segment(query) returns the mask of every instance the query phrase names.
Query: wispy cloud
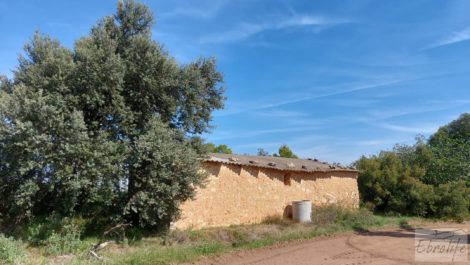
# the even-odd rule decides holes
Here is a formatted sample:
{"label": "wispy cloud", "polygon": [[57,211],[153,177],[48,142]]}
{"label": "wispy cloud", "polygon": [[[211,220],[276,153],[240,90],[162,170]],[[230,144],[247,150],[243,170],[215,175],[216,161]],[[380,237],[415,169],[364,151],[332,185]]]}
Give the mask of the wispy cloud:
{"label": "wispy cloud", "polygon": [[424,77],[398,77],[396,78],[389,78],[388,80],[375,82],[371,83],[363,84],[350,85],[350,87],[344,88],[348,85],[341,85],[342,88],[334,87],[336,88],[323,89],[326,90],[332,90],[331,92],[317,93],[299,93],[296,95],[283,95],[279,97],[283,99],[275,99],[268,102],[255,102],[250,106],[234,106],[233,108],[222,111],[216,114],[216,116],[223,116],[236,114],[258,110],[266,109],[284,106],[290,104],[302,102],[310,100],[326,98],[334,96],[338,96],[360,91],[365,90],[377,88],[386,86],[399,84],[411,81],[421,80]]}
{"label": "wispy cloud", "polygon": [[394,131],[401,132],[409,133],[422,134],[432,133],[436,131],[439,127],[439,125],[437,124],[427,124],[407,125],[399,125],[388,123],[379,123],[378,126],[382,128]]}
{"label": "wispy cloud", "polygon": [[291,118],[308,117],[309,115],[308,113],[304,112],[297,111],[281,110],[273,110],[265,111],[261,110],[263,111],[257,111],[253,112],[254,115],[264,117],[279,119],[284,118]]}
{"label": "wispy cloud", "polygon": [[233,28],[227,31],[202,37],[200,41],[202,43],[222,43],[242,41],[254,35],[267,30],[280,30],[293,27],[310,26],[315,26],[319,27],[330,26],[338,24],[351,22],[346,19],[341,19],[329,18],[324,16],[302,15],[293,14],[289,17],[275,21],[266,21],[257,23],[249,22],[241,22]]}
{"label": "wispy cloud", "polygon": [[176,8],[167,12],[158,13],[160,14],[158,15],[164,18],[181,17],[187,17],[201,19],[208,19],[216,16],[219,12],[225,5],[226,1],[222,0],[218,1],[209,1],[205,3],[201,3],[201,1],[197,1],[185,2],[181,4]]}
{"label": "wispy cloud", "polygon": [[361,146],[378,146],[391,145],[395,143],[400,142],[400,140],[385,138],[386,139],[381,139],[365,140],[353,141],[354,145]]}
{"label": "wispy cloud", "polygon": [[465,106],[470,104],[470,100],[466,99],[462,99],[458,100],[438,100],[426,101],[419,105],[406,107],[404,106],[398,108],[394,106],[384,109],[375,109],[370,111],[362,117],[356,119],[356,121],[380,128],[396,132],[420,134],[428,134],[433,133],[443,124],[435,123],[425,123],[403,124],[397,124],[389,122],[389,120],[400,117],[426,113],[430,113],[443,111]]}
{"label": "wispy cloud", "polygon": [[373,121],[374,120],[381,120],[399,117],[416,114],[434,112],[447,110],[470,104],[470,99],[462,99],[458,100],[452,100],[426,101],[423,105],[403,107],[398,108],[394,107],[387,109],[379,109],[371,110],[369,113]]}
{"label": "wispy cloud", "polygon": [[288,133],[306,131],[313,130],[318,128],[321,126],[306,126],[302,127],[297,127],[279,128],[269,129],[255,130],[233,131],[219,131],[216,136],[210,137],[210,139],[216,141],[229,139],[244,138],[251,138],[269,134]]}
{"label": "wispy cloud", "polygon": [[428,48],[434,48],[438,47],[452,44],[457,43],[464,41],[470,40],[470,27],[468,27],[464,29],[459,31],[455,31],[435,43],[431,44]]}
{"label": "wispy cloud", "polygon": [[251,150],[247,152],[253,153],[258,148],[265,148],[271,152],[276,152],[280,145],[286,144],[292,148],[296,154],[303,158],[317,158],[322,161],[335,162],[339,162],[347,165],[356,160],[362,155],[366,154],[368,149],[377,150],[391,147],[396,143],[408,143],[409,138],[405,137],[382,138],[367,140],[362,140],[351,137],[339,139],[335,138],[335,137],[322,134],[314,134],[306,136],[297,136],[289,138],[285,138],[281,141],[269,141],[235,145],[234,147],[238,149]]}

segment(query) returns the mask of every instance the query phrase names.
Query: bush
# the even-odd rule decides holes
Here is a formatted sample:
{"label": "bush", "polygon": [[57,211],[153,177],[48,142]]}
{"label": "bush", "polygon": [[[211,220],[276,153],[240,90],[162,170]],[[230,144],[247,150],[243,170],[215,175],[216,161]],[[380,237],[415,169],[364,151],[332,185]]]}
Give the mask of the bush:
{"label": "bush", "polygon": [[452,219],[461,222],[465,219],[469,217],[470,197],[470,190],[466,186],[464,181],[458,181],[440,185],[435,189],[437,198],[435,203],[436,215],[438,217],[443,217]]}
{"label": "bush", "polygon": [[47,254],[52,255],[71,253],[77,251],[82,245],[81,237],[85,228],[86,223],[84,219],[76,218],[62,218],[56,215],[44,218],[37,218],[33,220],[30,225],[17,229],[17,235],[27,241],[32,245],[45,247]]}
{"label": "bush", "polygon": [[361,208],[361,209],[350,211],[352,210],[349,210],[343,211],[343,215],[341,216],[342,220],[339,222],[342,222],[344,226],[348,227],[349,226],[350,226],[355,229],[364,229],[367,227],[374,225],[376,223],[376,219],[373,214],[369,210]]}
{"label": "bush", "polygon": [[328,205],[326,206],[313,206],[312,213],[312,223],[316,225],[323,226],[330,225],[336,223],[343,214],[344,209],[335,205]]}
{"label": "bush", "polygon": [[76,251],[80,248],[81,244],[80,235],[81,235],[81,231],[79,226],[73,223],[63,225],[65,226],[61,230],[57,232],[53,232],[50,237],[49,236],[45,242],[47,249],[47,253],[51,255],[64,254],[71,253]]}
{"label": "bush", "polygon": [[335,205],[328,205],[326,206],[314,206],[312,213],[312,223],[318,226],[325,227],[325,226],[338,225],[345,228],[355,228],[361,229],[370,226],[374,225],[378,222],[376,218],[372,212],[364,208],[356,209],[351,209],[343,208],[339,206]]}
{"label": "bush", "polygon": [[10,237],[10,238],[6,237],[2,234],[0,234],[0,263],[3,264],[18,264],[23,262],[27,259],[26,251],[21,241],[14,240],[14,239]]}
{"label": "bush", "polygon": [[20,231],[20,236],[27,240],[31,244],[35,246],[40,246],[45,245],[45,242],[51,237],[54,232],[59,230],[62,226],[62,218],[54,215],[49,217],[43,218],[37,218],[28,225],[23,228],[24,232]]}
{"label": "bush", "polygon": [[[84,219],[78,218],[63,218],[57,215],[44,218],[36,218],[28,225],[19,230],[17,234],[33,246],[49,246],[66,245],[69,243],[58,243],[66,241],[70,242],[79,240],[85,230],[86,222]],[[62,251],[57,252],[62,254]]]}

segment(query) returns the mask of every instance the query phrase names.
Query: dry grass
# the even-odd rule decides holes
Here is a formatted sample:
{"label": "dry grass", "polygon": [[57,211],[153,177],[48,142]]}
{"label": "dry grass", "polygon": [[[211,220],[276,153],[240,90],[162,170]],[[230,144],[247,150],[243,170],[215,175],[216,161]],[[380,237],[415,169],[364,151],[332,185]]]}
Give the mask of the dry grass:
{"label": "dry grass", "polygon": [[232,250],[257,248],[285,241],[307,239],[323,235],[330,235],[340,232],[389,225],[397,226],[407,224],[409,218],[386,217],[376,216],[365,210],[347,210],[332,206],[321,208],[316,208],[313,214],[313,222],[309,224],[300,224],[284,219],[280,216],[271,216],[267,218],[260,224],[234,226],[219,228],[211,228],[196,230],[172,230],[166,236],[150,237],[124,243],[115,243],[98,253],[103,256],[103,262],[92,259],[85,251],[65,256],[48,256],[36,248],[31,249],[30,254],[29,264],[157,264],[172,264],[191,261],[207,256],[218,255]]}

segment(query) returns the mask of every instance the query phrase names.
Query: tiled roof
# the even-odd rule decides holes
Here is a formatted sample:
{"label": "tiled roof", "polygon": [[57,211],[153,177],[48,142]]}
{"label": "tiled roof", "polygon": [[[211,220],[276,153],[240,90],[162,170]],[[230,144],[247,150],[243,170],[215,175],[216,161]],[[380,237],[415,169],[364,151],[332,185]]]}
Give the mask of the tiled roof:
{"label": "tiled roof", "polygon": [[340,171],[357,172],[356,168],[342,166],[335,164],[330,164],[313,159],[301,159],[289,158],[266,156],[257,156],[239,155],[227,154],[211,153],[206,161],[211,162],[215,162],[227,164],[242,165],[263,168],[270,168],[285,171],[312,172],[323,172]]}

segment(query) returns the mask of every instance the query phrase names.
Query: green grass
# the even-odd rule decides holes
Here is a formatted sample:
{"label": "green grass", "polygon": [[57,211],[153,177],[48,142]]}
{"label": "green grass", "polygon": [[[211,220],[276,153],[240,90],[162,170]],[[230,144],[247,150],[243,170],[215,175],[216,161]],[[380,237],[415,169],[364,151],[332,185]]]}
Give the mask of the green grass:
{"label": "green grass", "polygon": [[24,246],[22,242],[20,241],[15,240],[12,238],[6,237],[2,234],[0,234],[0,264],[18,264],[26,261],[27,257],[26,251]]}
{"label": "green grass", "polygon": [[97,253],[103,257],[103,261],[98,261],[90,257],[87,251],[94,242],[93,238],[82,240],[77,249],[66,255],[52,255],[45,250],[46,246],[35,246],[29,248],[29,260],[25,264],[105,264],[118,265],[131,264],[138,265],[163,264],[161,265],[193,261],[201,258],[219,255],[232,251],[243,249],[254,249],[292,240],[306,240],[320,236],[328,236],[338,233],[356,230],[364,230],[369,228],[389,226],[400,227],[409,227],[409,222],[418,218],[377,216],[365,210],[347,210],[332,206],[314,209],[313,222],[309,224],[299,224],[277,217],[270,217],[260,224],[233,226],[221,228],[211,228],[196,230],[172,230],[165,236],[144,238],[140,240],[113,244]]}

